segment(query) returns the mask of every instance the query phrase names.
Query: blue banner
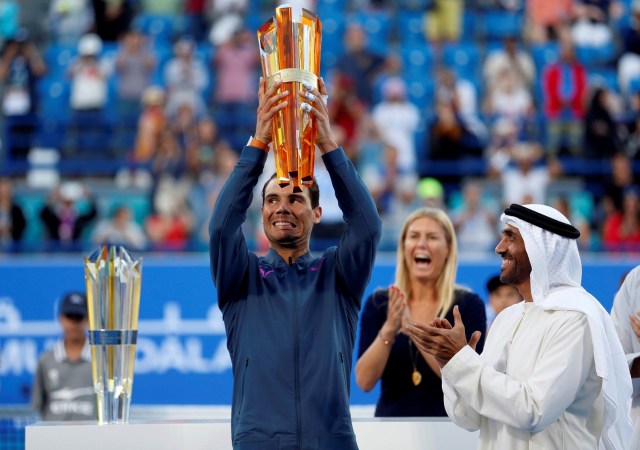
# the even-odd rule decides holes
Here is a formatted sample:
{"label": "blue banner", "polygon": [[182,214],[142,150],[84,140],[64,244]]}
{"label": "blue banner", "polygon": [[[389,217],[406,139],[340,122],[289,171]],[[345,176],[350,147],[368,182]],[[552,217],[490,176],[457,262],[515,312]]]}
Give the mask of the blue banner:
{"label": "blue banner", "polygon": [[[188,257],[144,257],[133,396],[133,404],[229,405],[231,401],[232,379],[230,361],[226,346],[224,326],[219,310],[206,256],[199,255]],[[82,257],[66,258],[47,257],[22,259],[14,257],[0,261],[0,405],[29,403],[31,383],[39,355],[51,346],[61,334],[56,314],[57,303],[64,294],[72,290],[85,291]],[[640,262],[635,259],[600,259],[584,262],[583,284],[609,311],[622,274]],[[485,259],[461,262],[458,273],[458,282],[471,288],[486,300],[485,280],[499,271],[499,256]],[[388,286],[393,280],[395,269],[394,257],[380,256],[377,262],[367,294],[377,287]],[[362,392],[352,379],[351,398],[353,405],[375,404],[379,391],[375,389],[369,393]]]}

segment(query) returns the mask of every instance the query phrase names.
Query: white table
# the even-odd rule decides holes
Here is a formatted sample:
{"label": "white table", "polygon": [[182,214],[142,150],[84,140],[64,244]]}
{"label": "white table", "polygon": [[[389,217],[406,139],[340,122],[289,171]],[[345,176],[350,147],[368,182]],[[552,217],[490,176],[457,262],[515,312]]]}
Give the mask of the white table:
{"label": "white table", "polygon": [[[192,450],[232,450],[229,419],[195,420],[155,420],[151,421],[133,420],[124,425],[98,425],[92,422],[40,422],[26,427],[26,450],[48,450],[53,449],[76,450],[138,450],[142,449],[169,450],[187,449]],[[353,424],[360,450],[378,450],[401,449],[405,450],[452,449],[477,449],[478,432],[470,433],[456,426],[448,418],[363,419],[355,418]]]}

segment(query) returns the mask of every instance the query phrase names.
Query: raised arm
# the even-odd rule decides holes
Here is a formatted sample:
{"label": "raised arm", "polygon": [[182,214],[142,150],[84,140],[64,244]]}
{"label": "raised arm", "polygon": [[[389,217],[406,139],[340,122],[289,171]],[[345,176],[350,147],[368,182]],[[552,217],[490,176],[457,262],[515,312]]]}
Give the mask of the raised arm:
{"label": "raised arm", "polygon": [[309,88],[306,93],[301,93],[309,102],[308,110],[316,117],[318,133],[316,143],[322,154],[322,158],[329,174],[335,191],[337,200],[347,226],[339,244],[337,254],[339,275],[356,302],[360,304],[370,278],[381,233],[381,221],[374,202],[368,190],[351,162],[342,149],[338,147],[331,130],[327,106],[323,100],[327,94],[324,81],[320,78],[319,89]]}
{"label": "raised arm", "polygon": [[271,139],[271,118],[287,104],[281,101],[287,93],[276,94],[279,84],[277,83],[265,92],[265,81],[261,78],[258,96],[259,100],[255,139],[243,149],[240,159],[219,193],[209,224],[210,244],[209,252],[212,278],[217,289],[219,307],[223,309],[227,302],[233,300],[245,285],[244,281],[248,262],[248,251],[241,227],[246,218],[246,212],[250,205],[254,188],[263,169]]}

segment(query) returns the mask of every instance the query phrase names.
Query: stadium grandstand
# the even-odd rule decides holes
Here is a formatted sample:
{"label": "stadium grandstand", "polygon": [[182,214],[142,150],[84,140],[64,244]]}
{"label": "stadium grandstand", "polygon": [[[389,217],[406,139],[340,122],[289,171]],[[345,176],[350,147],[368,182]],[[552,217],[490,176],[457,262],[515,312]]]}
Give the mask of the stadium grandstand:
{"label": "stadium grandstand", "polygon": [[[399,227],[408,213],[420,205],[437,205],[448,211],[456,226],[462,255],[489,259],[497,242],[499,213],[509,203],[546,203],[560,209],[581,231],[580,250],[610,257],[633,258],[640,247],[640,0],[308,0],[289,2],[317,13],[323,23],[321,72],[329,88],[328,104],[336,136],[371,190],[384,223],[380,251],[394,253]],[[261,68],[256,31],[272,15],[279,2],[267,0],[76,0],[5,0],[0,3],[0,75],[2,106],[0,125],[0,258],[7,262],[35,255],[86,254],[100,244],[117,243],[141,252],[205,254],[208,246],[207,224],[216,196],[255,127],[256,94]],[[22,449],[24,426],[34,420],[28,413],[0,408],[0,448]],[[260,252],[267,248],[259,216],[248,215],[245,232],[250,248]],[[312,237],[312,247],[321,248],[337,238],[329,233]],[[327,217],[333,206],[323,206]]]}

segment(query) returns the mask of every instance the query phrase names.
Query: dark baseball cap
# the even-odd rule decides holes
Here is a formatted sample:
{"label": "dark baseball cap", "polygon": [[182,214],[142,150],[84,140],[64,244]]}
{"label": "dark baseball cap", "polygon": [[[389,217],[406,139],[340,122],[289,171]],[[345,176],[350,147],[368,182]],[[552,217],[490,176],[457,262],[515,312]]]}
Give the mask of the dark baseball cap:
{"label": "dark baseball cap", "polygon": [[487,282],[486,286],[489,293],[493,293],[496,290],[502,286],[505,286],[509,284],[507,284],[502,282],[499,275],[495,275],[490,278]]}
{"label": "dark baseball cap", "polygon": [[60,315],[71,316],[79,316],[83,318],[87,318],[87,303],[85,294],[80,292],[73,292],[66,294],[62,300],[60,307]]}

